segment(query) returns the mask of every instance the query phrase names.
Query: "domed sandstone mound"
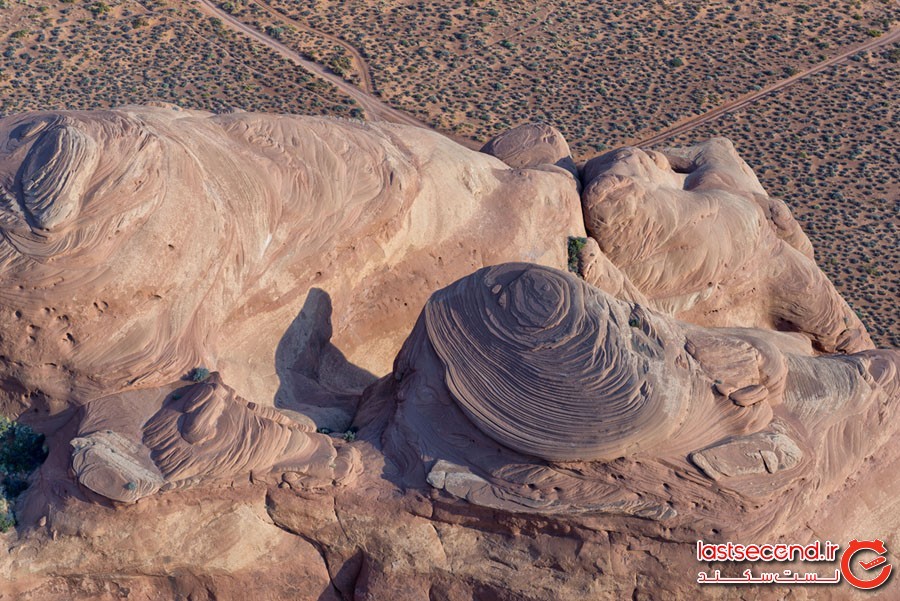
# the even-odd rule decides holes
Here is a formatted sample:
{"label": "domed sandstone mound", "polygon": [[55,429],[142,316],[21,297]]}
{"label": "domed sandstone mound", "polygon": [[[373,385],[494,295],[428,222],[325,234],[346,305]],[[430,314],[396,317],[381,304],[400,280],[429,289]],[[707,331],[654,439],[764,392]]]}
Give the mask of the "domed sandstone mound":
{"label": "domed sandstone mound", "polygon": [[648,300],[651,307],[699,325],[753,327],[803,333],[821,352],[856,351],[874,347],[859,319],[814,262],[811,244],[781,199],[770,197],[728,140],[718,138],[696,146],[659,152],[624,147],[588,161],[583,168],[583,202],[586,228],[604,254]]}
{"label": "domed sandstone mound", "polygon": [[296,390],[306,390],[305,398],[358,391],[387,371],[429,293],[482,266],[514,259],[565,266],[567,236],[584,234],[576,188],[570,176],[538,170],[511,170],[494,158],[463,149],[440,135],[424,130],[310,117],[240,114],[221,115],[146,107],[128,107],[112,111],[36,113],[0,119],[0,355],[6,358],[0,366],[0,405],[16,412],[34,403],[52,412],[130,387],[165,385],[199,364],[215,370],[241,395],[262,405],[300,403]]}
{"label": "domed sandstone mound", "polygon": [[701,328],[631,302],[614,299],[570,273],[527,264],[506,264],[483,269],[434,294],[398,358],[391,388],[393,411],[385,440],[398,478],[411,486],[427,483],[472,503],[510,511],[576,515],[587,511],[653,518],[686,539],[703,537],[705,529],[745,538],[750,533],[777,536],[825,505],[826,497],[842,488],[848,475],[865,467],[864,459],[896,438],[897,425],[883,421],[900,404],[900,351],[867,351],[844,356],[818,356],[792,335],[759,329]]}
{"label": "domed sandstone mound", "polygon": [[[478,154],[418,128],[304,117],[176,111],[166,107],[127,107],[113,111],[40,113],[0,119],[0,406],[47,434],[48,457],[14,505],[18,523],[0,563],[4,592],[23,599],[173,598],[440,599],[729,598],[730,587],[697,587],[696,542],[798,542],[885,537],[898,530],[900,361],[897,351],[872,349],[864,329],[812,260],[812,248],[782,201],[768,197],[727,140],[659,152],[623,148],[586,163],[583,195],[563,136],[546,125],[527,125],[502,134]],[[786,586],[746,586],[749,595],[788,597]],[[816,587],[817,598],[848,599],[848,587]]]}
{"label": "domed sandstone mound", "polygon": [[567,141],[555,127],[539,123],[528,123],[508,130],[493,138],[481,148],[480,152],[495,156],[511,167],[519,169],[532,168],[545,168],[553,166],[566,170],[575,178],[579,178],[578,170],[573,159]]}

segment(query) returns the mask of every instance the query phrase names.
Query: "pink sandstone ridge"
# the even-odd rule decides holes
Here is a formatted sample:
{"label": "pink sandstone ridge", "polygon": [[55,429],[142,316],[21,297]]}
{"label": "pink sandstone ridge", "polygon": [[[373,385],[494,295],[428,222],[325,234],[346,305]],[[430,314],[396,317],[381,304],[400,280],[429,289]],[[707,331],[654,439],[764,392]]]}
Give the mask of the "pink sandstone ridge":
{"label": "pink sandstone ridge", "polygon": [[[728,139],[714,139],[686,149],[620,148],[576,166],[564,137],[550,125],[526,124],[503,133],[475,153],[433,132],[404,126],[287,115],[212,114],[161,107],[130,106],[108,111],[31,113],[0,118],[0,410],[44,434],[49,454],[12,503],[16,526],[1,536],[0,599],[56,600],[85,599],[535,600],[733,598],[734,588],[697,584],[697,571],[745,568],[696,560],[696,542],[784,542],[889,538],[900,531],[900,433],[900,351],[874,348],[866,329],[815,263],[812,246],[784,202],[769,196]],[[847,585],[810,587],[765,584],[740,589],[754,598],[865,598]]]}

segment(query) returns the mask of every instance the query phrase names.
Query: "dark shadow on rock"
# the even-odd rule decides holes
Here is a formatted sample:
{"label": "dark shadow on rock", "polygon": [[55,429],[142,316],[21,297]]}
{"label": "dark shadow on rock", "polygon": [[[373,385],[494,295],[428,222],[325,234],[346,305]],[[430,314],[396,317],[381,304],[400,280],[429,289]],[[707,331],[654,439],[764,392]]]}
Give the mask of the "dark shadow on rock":
{"label": "dark shadow on rock", "polygon": [[566,156],[555,162],[554,165],[565,170],[571,174],[576,182],[579,192],[580,192],[583,186],[579,170],[574,160],[571,156]]}
{"label": "dark shadow on rock", "polygon": [[314,421],[318,428],[326,428],[333,432],[342,432],[348,429],[353,421],[362,391],[378,379],[373,374],[349,362],[340,350],[330,342],[333,330],[331,321],[332,305],[329,294],[322,289],[311,288],[302,309],[290,325],[276,348],[275,365],[280,384],[275,397],[275,406],[304,414]]}
{"label": "dark shadow on rock", "polygon": [[[364,552],[360,549],[348,559],[342,562],[336,573],[331,574],[332,585],[327,589],[318,597],[317,601],[326,601],[337,598],[340,599],[354,599],[354,591],[362,569],[364,561]],[[340,556],[335,555],[329,558],[329,567],[341,562]]]}
{"label": "dark shadow on rock", "polygon": [[[29,485],[15,500],[13,507],[16,518],[16,528],[20,533],[38,528],[41,519],[58,512],[57,508],[68,503],[91,503],[110,509],[116,508],[114,502],[83,487],[70,475],[72,448],[70,442],[76,435],[84,413],[84,407],[68,409],[41,423],[41,430],[46,433],[45,443],[49,451],[47,458],[28,478]],[[62,524],[51,522],[48,527],[63,534],[75,534],[78,526],[64,520]]]}
{"label": "dark shadow on rock", "polygon": [[322,592],[317,599],[317,601],[342,601],[346,599],[350,599],[353,597],[340,596],[339,594],[332,585],[328,585]]}

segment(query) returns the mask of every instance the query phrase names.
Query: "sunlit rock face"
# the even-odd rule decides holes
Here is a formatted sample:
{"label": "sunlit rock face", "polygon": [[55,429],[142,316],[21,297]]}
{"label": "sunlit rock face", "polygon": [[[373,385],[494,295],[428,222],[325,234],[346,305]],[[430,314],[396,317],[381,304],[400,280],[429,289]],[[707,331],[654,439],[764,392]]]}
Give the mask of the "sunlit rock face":
{"label": "sunlit rock face", "polygon": [[351,480],[359,463],[350,448],[337,449],[332,438],[315,432],[313,425],[292,419],[288,413],[250,403],[236,395],[215,373],[206,380],[198,383],[132,391],[96,400],[86,405],[77,437],[73,439],[73,470],[79,482],[92,491],[114,501],[133,502],[158,492],[255,475],[261,478],[272,472],[285,473],[308,487],[342,485]]}
{"label": "sunlit rock face", "polygon": [[803,333],[820,352],[855,351],[873,347],[870,338],[857,317],[814,262],[811,244],[782,200],[768,196],[759,181],[728,140],[719,138],[689,148],[649,151],[636,148],[620,149],[588,161],[583,167],[585,227],[604,254],[648,300],[651,307],[700,325],[754,327]]}
{"label": "sunlit rock face", "polygon": [[[583,234],[576,186],[569,175],[535,170],[511,170],[494,158],[466,150],[430,131],[309,117],[241,114],[221,115],[147,107],[130,107],[112,111],[43,113],[13,116],[0,120],[0,381],[4,382],[2,404],[15,411],[34,404],[53,411],[128,387],[165,384],[200,364],[220,371],[227,382],[248,399],[270,406],[277,395],[287,404],[298,402],[294,390],[322,379],[339,392],[358,391],[387,370],[425,300],[432,291],[481,266],[513,259],[565,266],[566,236]],[[318,290],[312,313],[331,312],[331,322],[316,336],[299,317],[312,288]],[[324,336],[334,343],[318,349],[313,343]]]}
{"label": "sunlit rock face", "polygon": [[813,261],[812,247],[782,201],[769,197],[726,139],[663,152],[624,147],[576,166],[558,129],[530,123],[503,133],[475,153],[423,129],[308,117],[190,112],[161,107],[127,107],[111,111],[34,113],[0,119],[0,409],[46,432],[49,455],[15,505],[17,527],[0,567],[13,597],[61,600],[168,594],[187,598],[438,599],[730,598],[731,587],[697,589],[696,540],[755,542],[870,539],[900,531],[898,420],[900,358],[896,350],[873,350],[865,330]]}
{"label": "sunlit rock face", "polygon": [[895,412],[900,401],[900,351],[872,350],[841,356],[819,356],[794,335],[757,328],[707,328],[685,323],[636,303],[615,299],[571,273],[527,264],[506,264],[482,269],[433,295],[398,358],[388,404],[376,397],[385,391],[374,390],[370,403],[392,406],[386,449],[398,477],[412,486],[423,482],[473,504],[511,511],[572,516],[591,511],[659,520],[675,539],[708,536],[711,531],[733,536],[781,536],[824,506],[827,496],[842,488],[849,474],[865,467],[864,458],[886,447],[898,428],[884,417]]}
{"label": "sunlit rock face", "polygon": [[480,152],[495,156],[511,167],[519,169],[532,168],[549,170],[560,169],[567,171],[580,182],[578,171],[567,141],[557,129],[549,125],[540,123],[527,123],[506,131],[491,140],[483,146]]}

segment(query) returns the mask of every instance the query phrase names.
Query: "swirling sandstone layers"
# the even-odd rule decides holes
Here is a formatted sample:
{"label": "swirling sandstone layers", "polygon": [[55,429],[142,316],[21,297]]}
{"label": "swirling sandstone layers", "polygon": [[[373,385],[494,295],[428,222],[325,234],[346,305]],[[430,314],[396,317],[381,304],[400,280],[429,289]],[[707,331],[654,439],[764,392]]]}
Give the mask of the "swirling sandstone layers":
{"label": "swirling sandstone layers", "polygon": [[[552,128],[525,126],[487,149],[514,169],[417,131],[328,120],[129,108],[112,112],[26,115],[0,121],[0,383],[5,403],[55,409],[88,401],[70,424],[51,438],[51,456],[20,505],[29,540],[12,548],[0,571],[27,592],[32,577],[69,600],[120,584],[177,587],[179,575],[197,585],[200,597],[239,587],[264,596],[337,596],[473,598],[481,594],[541,599],[654,595],[678,598],[695,594],[693,544],[703,540],[808,540],[828,531],[836,541],[898,531],[896,416],[900,393],[897,352],[879,350],[820,358],[809,347],[853,349],[853,323],[834,323],[842,311],[820,274],[785,248],[811,255],[785,205],[761,194],[718,142],[677,156],[627,151],[600,159],[591,178],[635,185],[635,196],[584,196],[586,214],[621,224],[582,249],[582,282],[570,274],[522,264],[493,266],[434,294],[402,348],[392,374],[368,388],[356,424],[367,471],[347,487],[327,486],[358,465],[309,430],[309,419],[263,406],[277,380],[293,399],[339,392],[352,399],[371,377],[351,368],[340,350],[367,367],[393,354],[429,292],[488,263],[514,259],[564,266],[565,236],[582,234],[573,179],[551,164],[568,157],[564,141]],[[181,389],[169,378],[200,362],[226,370],[242,395],[217,380]],[[635,155],[659,163],[645,178],[635,176]],[[119,501],[144,501],[112,509],[83,488]],[[279,486],[261,486],[266,472],[284,470]],[[705,189],[665,196],[689,180]],[[787,334],[756,327],[707,328],[711,325],[752,325],[799,331]],[[156,490],[222,483],[155,497]],[[321,494],[295,494],[308,477]],[[878,484],[884,495],[859,494]]]}
{"label": "swirling sandstone layers", "polygon": [[550,169],[557,168],[566,170],[580,183],[578,171],[567,142],[560,132],[554,127],[539,123],[527,123],[505,131],[492,139],[481,148],[480,152],[495,156],[511,167],[519,169],[528,168]]}
{"label": "swirling sandstone layers", "polygon": [[[524,264],[507,264],[481,270],[432,296],[396,362],[394,393],[398,405],[385,437],[387,454],[395,460],[399,477],[413,485],[423,480],[474,503],[514,511],[571,514],[584,512],[624,514],[663,519],[675,515],[672,498],[615,485],[615,479],[630,474],[643,483],[647,477],[622,466],[623,458],[665,455],[687,468],[687,453],[697,445],[709,444],[728,435],[741,435],[761,429],[772,419],[771,407],[765,404],[743,409],[714,396],[711,380],[685,351],[685,336],[677,324],[633,304],[613,299],[571,274]],[[699,486],[691,497],[706,495]]]}
{"label": "swirling sandstone layers", "polygon": [[158,491],[267,473],[277,470],[302,474],[306,479],[346,483],[358,466],[353,450],[345,449],[340,457],[331,439],[271,408],[259,407],[240,398],[214,373],[206,381],[196,384],[128,392],[96,400],[85,407],[78,435],[73,441],[73,468],[76,478],[89,489],[115,501],[132,502]]}
{"label": "swirling sandstone layers", "polygon": [[[630,347],[636,343],[627,325],[630,311],[620,305],[613,306],[574,277],[555,271],[530,268],[524,265],[509,265],[478,272],[433,296],[424,310],[428,338],[443,363],[450,392],[474,423],[492,438],[517,451],[549,460],[607,460],[660,444],[684,418],[687,392],[647,357],[635,354]],[[669,350],[656,347],[654,351],[661,353]]]}
{"label": "swirling sandstone layers", "polygon": [[45,132],[28,153],[21,177],[22,193],[27,214],[36,226],[43,230],[53,230],[78,216],[88,180],[95,170],[100,153],[95,147],[96,142],[72,126],[62,125]]}
{"label": "swirling sandstone layers", "polygon": [[[0,372],[2,405],[18,411],[33,404],[53,411],[131,386],[162,386],[198,364],[219,369],[242,396],[270,405],[277,392],[287,404],[295,402],[294,374],[314,374],[338,390],[358,391],[373,379],[362,370],[385,374],[429,293],[480,266],[514,259],[565,265],[565,236],[583,232],[575,184],[566,174],[510,169],[494,158],[468,151],[433,133],[399,127],[307,117],[242,114],[221,115],[147,107],[128,107],[112,111],[40,113],[8,117],[0,121]],[[317,324],[294,323],[311,289],[318,289],[332,310],[333,343],[311,353],[301,348]],[[294,365],[300,356],[315,361],[314,365]]]}
{"label": "swirling sandstone layers", "polygon": [[[842,357],[816,357],[802,341],[791,335],[757,329],[710,329],[682,323],[639,305],[613,299],[571,274],[537,266],[510,263],[481,270],[433,295],[398,358],[392,391],[397,405],[384,439],[398,476],[411,485],[424,479],[433,486],[474,503],[505,510],[563,514],[608,513],[659,519],[686,541],[711,527],[720,532],[784,533],[798,516],[815,513],[826,495],[840,488],[848,476],[864,467],[862,460],[895,437],[896,426],[886,427],[882,416],[900,404],[900,352],[869,351]],[[796,483],[812,481],[817,494],[796,494]]]}
{"label": "swirling sandstone layers", "polygon": [[[711,326],[735,326],[799,332],[810,338],[818,350],[851,352],[873,347],[861,322],[814,262],[811,245],[782,200],[769,196],[727,139],[715,139],[692,147],[661,152],[629,148],[620,149],[588,161],[583,168],[585,226],[606,257],[627,276],[631,283],[649,300],[650,306],[689,322]],[[593,282],[603,287],[602,277]]]}

